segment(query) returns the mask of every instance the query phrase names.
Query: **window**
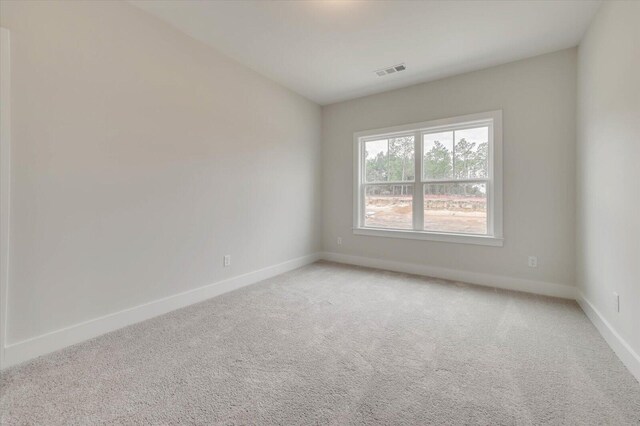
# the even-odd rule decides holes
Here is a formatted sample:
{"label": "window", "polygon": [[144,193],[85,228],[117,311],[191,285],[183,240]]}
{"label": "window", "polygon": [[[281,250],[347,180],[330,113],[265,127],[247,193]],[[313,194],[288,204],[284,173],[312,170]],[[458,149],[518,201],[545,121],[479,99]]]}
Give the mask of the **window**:
{"label": "window", "polygon": [[355,147],[354,230],[356,234],[502,246],[502,163],[501,110],[384,129],[361,132],[354,134]]}

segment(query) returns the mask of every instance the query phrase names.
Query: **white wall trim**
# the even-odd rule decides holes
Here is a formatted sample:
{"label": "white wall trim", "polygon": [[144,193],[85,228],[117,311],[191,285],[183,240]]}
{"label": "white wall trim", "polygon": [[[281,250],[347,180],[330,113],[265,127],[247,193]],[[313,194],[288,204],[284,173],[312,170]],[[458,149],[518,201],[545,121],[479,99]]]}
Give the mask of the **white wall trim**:
{"label": "white wall trim", "polygon": [[590,302],[574,287],[568,285],[437,267],[329,252],[324,252],[305,256],[177,294],[143,304],[57,330],[6,346],[3,368],[9,367],[48,353],[56,351],[101,335],[220,295],[258,282],[315,262],[321,259],[335,262],[445,279],[504,289],[577,300],[584,312],[614,351],[635,377],[640,381],[640,357]]}
{"label": "white wall trim", "polygon": [[130,325],[188,306],[298,268],[314,262],[320,259],[320,254],[316,253],[291,260],[194,289],[136,306],[54,331],[6,346],[5,351],[6,368],[31,359]]}
{"label": "white wall trim", "polygon": [[11,175],[10,168],[11,164],[10,117],[10,34],[7,28],[0,28],[0,369],[5,367],[5,347],[7,324],[9,267],[10,227],[10,201]]}
{"label": "white wall trim", "polygon": [[609,345],[635,378],[640,382],[640,355],[633,350],[633,349],[596,308],[585,296],[582,292],[578,291],[577,301],[585,313]]}
{"label": "white wall trim", "polygon": [[452,243],[492,246],[502,247],[504,242],[503,238],[498,238],[486,235],[473,235],[465,234],[443,233],[410,230],[371,228],[353,228],[353,234],[378,237],[434,241]]}
{"label": "white wall trim", "polygon": [[510,290],[576,300],[586,315],[603,337],[608,344],[635,378],[640,382],[640,357],[595,307],[577,288],[569,285],[539,281],[496,275],[437,267],[351,255],[331,252],[325,252],[321,254],[324,260],[347,264],[426,276]]}
{"label": "white wall trim", "polygon": [[[353,234],[398,238],[403,238],[495,246],[503,246],[503,153],[502,110],[490,111],[391,127],[355,132],[353,138]],[[488,127],[488,174],[487,178],[469,179],[426,179],[422,176],[423,136],[429,133],[475,128],[476,127]],[[465,183],[474,182],[486,184],[487,206],[487,231],[486,235],[472,234],[458,234],[451,232],[436,232],[424,229],[422,204],[423,204],[423,186],[430,183],[457,183]],[[415,175],[414,180],[389,182],[366,182],[364,166],[365,162],[364,143],[392,136],[413,136],[415,144]],[[413,185],[413,228],[403,230],[374,228],[365,226],[364,195],[366,186],[384,184]]]}
{"label": "white wall trim", "polygon": [[577,291],[575,287],[563,284],[553,283],[482,273],[410,263],[350,255],[331,252],[326,252],[321,255],[326,260],[336,262],[413,274],[457,281],[485,286],[569,299],[576,299]]}

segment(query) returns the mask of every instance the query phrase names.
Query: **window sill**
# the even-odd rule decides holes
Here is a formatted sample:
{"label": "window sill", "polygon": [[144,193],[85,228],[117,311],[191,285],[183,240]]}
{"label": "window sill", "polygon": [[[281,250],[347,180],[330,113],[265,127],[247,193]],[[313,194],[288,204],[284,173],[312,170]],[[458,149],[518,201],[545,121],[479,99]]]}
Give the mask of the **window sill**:
{"label": "window sill", "polygon": [[481,235],[460,234],[448,233],[440,233],[421,231],[372,228],[353,228],[353,234],[360,235],[382,237],[421,240],[454,243],[480,245],[502,247],[504,242],[503,238],[499,238],[491,236]]}

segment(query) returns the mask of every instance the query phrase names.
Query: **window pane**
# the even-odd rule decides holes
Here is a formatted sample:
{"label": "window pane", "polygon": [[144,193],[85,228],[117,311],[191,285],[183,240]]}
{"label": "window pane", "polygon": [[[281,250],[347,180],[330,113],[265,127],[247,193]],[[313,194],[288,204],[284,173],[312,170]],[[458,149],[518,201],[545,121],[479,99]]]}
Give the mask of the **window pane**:
{"label": "window pane", "polygon": [[415,177],[415,149],[413,136],[405,136],[380,140],[364,142],[365,156],[365,176],[368,183],[396,181],[413,181]]}
{"label": "window pane", "polygon": [[388,139],[381,140],[366,142],[364,143],[365,155],[365,172],[366,182],[381,182],[388,181],[388,175],[387,171],[388,165]]}
{"label": "window pane", "polygon": [[412,209],[413,191],[413,185],[370,185],[365,187],[365,226],[382,228],[413,229]]}
{"label": "window pane", "polygon": [[424,184],[424,228],[426,231],[487,234],[487,196],[485,183],[463,183],[459,184]]}
{"label": "window pane", "polygon": [[423,135],[423,179],[449,179],[453,177],[453,131],[448,132],[434,133]]}
{"label": "window pane", "polygon": [[458,130],[455,131],[455,177],[459,179],[478,178],[484,178],[488,176],[488,137],[489,139],[488,127],[481,127],[472,129]]}
{"label": "window pane", "polygon": [[415,157],[414,153],[415,149],[414,140],[414,136],[404,136],[406,137],[401,137],[389,139],[389,171],[390,181],[413,181],[415,178]]}

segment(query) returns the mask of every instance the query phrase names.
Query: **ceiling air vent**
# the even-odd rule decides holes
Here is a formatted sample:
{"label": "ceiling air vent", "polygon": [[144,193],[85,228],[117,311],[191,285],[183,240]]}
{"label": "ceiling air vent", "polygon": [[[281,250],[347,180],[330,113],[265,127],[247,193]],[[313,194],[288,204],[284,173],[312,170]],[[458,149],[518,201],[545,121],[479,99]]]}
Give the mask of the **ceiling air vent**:
{"label": "ceiling air vent", "polygon": [[382,69],[375,71],[376,75],[380,76],[381,77],[398,72],[404,71],[407,67],[403,64],[399,64],[394,66]]}

